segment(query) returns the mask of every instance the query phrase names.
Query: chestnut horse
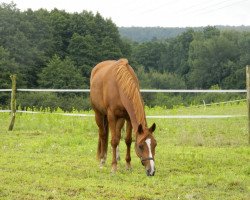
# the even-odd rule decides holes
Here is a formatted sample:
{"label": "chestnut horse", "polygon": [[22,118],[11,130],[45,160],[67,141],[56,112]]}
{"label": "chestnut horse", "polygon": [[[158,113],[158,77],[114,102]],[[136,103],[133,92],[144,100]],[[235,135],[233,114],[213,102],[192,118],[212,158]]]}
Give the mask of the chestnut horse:
{"label": "chestnut horse", "polygon": [[132,128],[135,133],[135,149],[136,153],[141,160],[142,165],[144,165],[148,176],[153,176],[155,173],[155,165],[154,161],[156,142],[153,133],[156,127],[155,123],[148,129],[144,108],[144,104],[140,93],[138,80],[132,68],[129,64],[127,59],[121,59],[117,61],[110,60],[101,62],[94,67],[91,73],[90,86],[90,97],[92,106],[95,113],[95,119],[99,129],[99,137],[97,153],[97,157],[100,161],[101,168],[105,163],[107,156],[108,141],[109,127],[111,131],[111,142],[113,155],[112,160],[112,172],[117,171],[117,160],[119,160],[119,151],[118,147],[121,136],[121,129],[126,121],[126,137],[125,141],[127,146],[126,161],[126,168],[130,170],[131,166],[130,164],[131,158],[130,153],[130,149],[132,141]]}

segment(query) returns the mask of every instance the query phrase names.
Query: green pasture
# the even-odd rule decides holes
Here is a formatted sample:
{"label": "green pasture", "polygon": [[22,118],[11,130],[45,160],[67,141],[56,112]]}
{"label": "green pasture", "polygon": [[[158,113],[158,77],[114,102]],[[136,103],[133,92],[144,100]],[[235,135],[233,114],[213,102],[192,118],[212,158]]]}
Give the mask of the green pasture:
{"label": "green pasture", "polygon": [[[103,169],[99,169],[99,164],[96,159],[97,136],[97,129],[93,117],[76,117],[59,115],[55,113],[27,114],[17,113],[15,126],[12,132],[7,131],[10,118],[9,113],[0,113],[0,199],[35,199],[115,199],[148,200],[181,199],[185,200],[200,199],[207,199],[246,200],[250,199],[250,151],[248,143],[247,124],[247,117],[216,119],[148,119],[149,126],[154,122],[158,125],[155,134],[158,145],[156,149],[156,173],[154,177],[147,177],[143,168],[132,147],[132,171],[126,171],[125,166],[125,144],[123,138],[120,145],[121,160],[116,174],[111,174],[111,149],[110,144],[107,163]],[[146,108],[147,115],[246,115],[246,103],[201,107],[180,107],[169,110],[161,108]]]}

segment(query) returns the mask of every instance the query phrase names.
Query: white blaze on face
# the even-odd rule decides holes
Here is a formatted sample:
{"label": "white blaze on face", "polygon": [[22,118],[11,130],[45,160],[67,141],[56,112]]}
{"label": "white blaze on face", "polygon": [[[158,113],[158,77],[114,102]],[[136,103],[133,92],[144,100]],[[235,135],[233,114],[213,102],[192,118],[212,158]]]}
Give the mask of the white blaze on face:
{"label": "white blaze on face", "polygon": [[[151,143],[151,139],[149,138],[145,140],[146,143],[148,147],[149,151],[149,158],[150,158],[154,157],[152,156]],[[154,160],[150,160],[150,165],[151,169],[150,174],[152,175],[154,172],[155,165],[154,164]]]}

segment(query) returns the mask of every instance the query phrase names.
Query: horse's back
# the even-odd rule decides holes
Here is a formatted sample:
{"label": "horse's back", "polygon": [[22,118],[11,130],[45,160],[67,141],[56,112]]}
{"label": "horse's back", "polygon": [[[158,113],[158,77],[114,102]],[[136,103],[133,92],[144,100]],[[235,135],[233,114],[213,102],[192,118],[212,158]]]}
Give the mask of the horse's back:
{"label": "horse's back", "polygon": [[[108,71],[112,69],[113,66],[114,68],[114,65],[119,64],[124,64],[122,65],[127,66],[128,64],[128,60],[123,58],[117,61],[115,60],[107,60],[99,63],[92,69],[91,73],[91,77],[90,84],[92,84],[92,80],[96,77],[94,76],[100,76],[100,74],[103,74]],[[112,75],[111,73],[110,75]]]}

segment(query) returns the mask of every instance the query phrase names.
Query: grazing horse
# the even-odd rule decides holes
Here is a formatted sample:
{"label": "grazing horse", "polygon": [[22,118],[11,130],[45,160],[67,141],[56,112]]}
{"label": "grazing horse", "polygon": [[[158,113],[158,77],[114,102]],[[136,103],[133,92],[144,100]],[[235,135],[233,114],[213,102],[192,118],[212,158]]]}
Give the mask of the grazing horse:
{"label": "grazing horse", "polygon": [[144,108],[144,104],[140,93],[138,80],[132,68],[129,64],[127,59],[121,59],[117,61],[112,60],[104,61],[96,65],[91,72],[90,87],[90,97],[92,106],[95,113],[95,119],[99,129],[99,138],[97,152],[97,157],[100,161],[100,167],[102,167],[105,163],[107,156],[108,139],[109,129],[111,130],[111,141],[113,157],[112,158],[112,172],[117,171],[117,160],[119,160],[119,151],[118,147],[121,136],[121,130],[126,120],[126,135],[125,142],[127,146],[126,159],[126,168],[131,169],[130,160],[131,162],[130,150],[132,139],[132,128],[135,133],[135,150],[137,155],[141,160],[142,165],[145,166],[147,176],[153,176],[155,173],[155,165],[154,161],[156,142],[153,133],[156,127],[155,123],[148,129]]}

